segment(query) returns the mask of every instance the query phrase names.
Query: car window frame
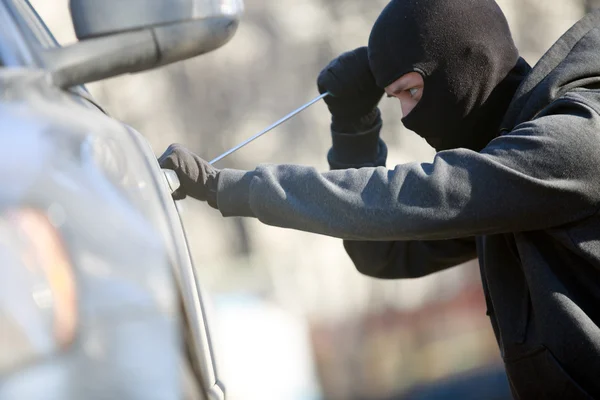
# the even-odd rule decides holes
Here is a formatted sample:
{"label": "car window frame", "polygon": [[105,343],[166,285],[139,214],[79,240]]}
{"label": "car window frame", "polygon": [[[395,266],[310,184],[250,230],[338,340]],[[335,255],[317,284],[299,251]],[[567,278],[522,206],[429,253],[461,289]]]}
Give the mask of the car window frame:
{"label": "car window frame", "polygon": [[35,55],[35,51],[31,48],[31,44],[24,38],[22,27],[18,25],[15,16],[15,10],[11,8],[6,0],[0,0],[0,24],[3,28],[3,33],[0,37],[0,66],[5,68],[16,67],[30,67],[39,65],[39,59]]}
{"label": "car window frame", "polygon": [[15,18],[17,22],[23,24],[26,28],[22,30],[25,35],[29,36],[29,40],[39,45],[44,49],[60,47],[60,45],[50,30],[35,9],[28,0],[5,0],[8,4],[12,6],[15,13]]}
{"label": "car window frame", "polygon": [[[45,50],[62,47],[56,39],[42,18],[28,0],[0,0],[0,4],[4,5],[4,10],[8,13],[7,17],[10,21],[10,24],[13,28],[13,35],[17,35],[20,46],[20,52],[27,54],[26,59],[21,56],[22,62],[10,64],[5,67],[31,67],[45,69],[47,68],[40,53]],[[107,111],[96,102],[83,84],[66,89],[70,92],[78,96],[84,100],[86,105],[91,106],[108,115]]]}

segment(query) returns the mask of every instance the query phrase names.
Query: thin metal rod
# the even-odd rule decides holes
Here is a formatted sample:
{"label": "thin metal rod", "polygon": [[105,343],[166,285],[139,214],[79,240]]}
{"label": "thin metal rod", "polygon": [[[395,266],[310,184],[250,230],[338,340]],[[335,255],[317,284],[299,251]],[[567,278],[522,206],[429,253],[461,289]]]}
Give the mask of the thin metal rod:
{"label": "thin metal rod", "polygon": [[245,141],[225,152],[209,162],[211,165],[219,161],[250,143],[256,139],[280,125],[293,117],[320,100],[329,95],[329,92],[325,92],[299,108],[295,110],[290,113],[266,128]]}

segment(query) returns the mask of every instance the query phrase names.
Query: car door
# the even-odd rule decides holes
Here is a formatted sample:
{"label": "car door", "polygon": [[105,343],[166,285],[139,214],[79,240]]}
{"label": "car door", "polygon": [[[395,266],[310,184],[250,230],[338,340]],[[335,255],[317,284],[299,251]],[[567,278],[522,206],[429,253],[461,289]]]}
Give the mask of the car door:
{"label": "car door", "polygon": [[[160,168],[150,147],[142,135],[131,127],[125,126],[123,131],[130,135],[129,139],[135,143],[139,158],[152,173],[152,182],[159,194],[162,206],[157,209],[155,217],[160,221],[163,238],[178,287],[184,349],[182,356],[182,376],[188,398],[197,398],[220,399],[224,398],[224,389],[218,378],[213,353],[205,304],[199,281],[191,259],[186,237],[177,208],[171,197],[171,188],[178,185],[177,178],[171,174],[166,176]],[[59,46],[48,29],[27,0],[0,0],[2,5],[11,17],[19,29],[22,41],[6,41],[7,45],[0,49],[0,55],[6,64],[22,67],[43,68],[43,60],[36,55],[36,49]],[[84,87],[75,87],[70,89],[71,100],[86,108],[92,108],[99,113],[103,112]]]}
{"label": "car door", "polygon": [[185,233],[178,209],[170,194],[179,187],[179,182],[175,172],[168,170],[161,170],[150,147],[141,134],[132,128],[128,127],[131,134],[138,142],[141,148],[145,149],[145,158],[152,165],[158,180],[163,180],[165,189],[162,193],[164,202],[164,211],[172,237],[170,253],[173,258],[173,264],[177,266],[174,271],[180,287],[187,357],[188,355],[194,373],[211,399],[224,399],[224,387],[218,378],[215,358],[210,333],[209,320],[201,284],[191,258]]}

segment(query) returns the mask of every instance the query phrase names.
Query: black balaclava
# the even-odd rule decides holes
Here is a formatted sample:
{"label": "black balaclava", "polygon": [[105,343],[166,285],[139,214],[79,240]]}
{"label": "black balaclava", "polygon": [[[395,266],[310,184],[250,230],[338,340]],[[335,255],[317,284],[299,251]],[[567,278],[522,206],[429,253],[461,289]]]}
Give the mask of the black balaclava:
{"label": "black balaclava", "polygon": [[408,72],[417,72],[422,75],[425,83],[422,98],[408,116],[402,119],[404,125],[424,138],[438,151],[461,147],[479,151],[494,137],[504,114],[519,84],[530,68],[524,60],[520,60],[505,17],[497,4],[492,0],[391,0],[377,20],[370,35],[368,49],[370,66],[378,86],[384,88]]}

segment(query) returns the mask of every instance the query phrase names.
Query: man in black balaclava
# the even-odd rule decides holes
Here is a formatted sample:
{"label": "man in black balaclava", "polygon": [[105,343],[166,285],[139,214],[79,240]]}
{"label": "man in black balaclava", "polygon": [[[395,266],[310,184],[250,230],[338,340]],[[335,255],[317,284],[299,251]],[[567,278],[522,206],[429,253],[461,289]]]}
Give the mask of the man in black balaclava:
{"label": "man in black balaclava", "polygon": [[[317,81],[319,90],[333,94],[325,99],[331,114],[332,147],[327,156],[332,171],[321,173],[312,168],[295,165],[261,165],[251,171],[216,169],[181,145],[172,145],[159,159],[161,166],[175,170],[182,182],[177,197],[188,195],[207,202],[226,216],[252,216],[267,224],[343,238],[346,251],[360,273],[384,279],[421,277],[478,257],[489,318],[496,335],[514,396],[519,399],[600,399],[600,310],[600,61],[600,11],[589,14],[565,33],[532,70],[516,51],[505,18],[493,0],[392,0],[380,15],[371,33],[368,45],[340,55],[321,72]],[[382,125],[378,104],[385,92],[400,101],[405,125],[426,139],[438,152],[431,163],[408,163],[386,168],[387,148],[379,136]]]}
{"label": "man in black balaclava", "polygon": [[496,3],[492,1],[392,1],[384,10],[373,27],[369,41],[368,52],[370,64],[377,86],[387,88],[404,75],[413,72],[421,75],[426,88],[417,106],[403,120],[404,126],[422,136],[438,151],[460,147],[480,150],[494,137],[500,121],[522,78],[529,68],[523,64],[518,71],[513,71],[519,58],[505,18]]}

